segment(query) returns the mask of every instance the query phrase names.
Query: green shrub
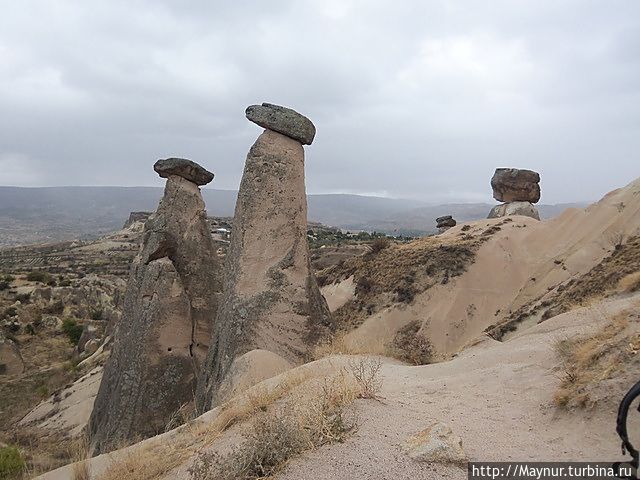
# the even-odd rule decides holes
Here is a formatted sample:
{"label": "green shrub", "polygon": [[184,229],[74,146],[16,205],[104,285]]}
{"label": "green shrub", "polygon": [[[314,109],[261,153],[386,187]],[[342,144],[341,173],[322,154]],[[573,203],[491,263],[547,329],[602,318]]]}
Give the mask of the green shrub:
{"label": "green shrub", "polygon": [[3,315],[5,318],[8,317],[13,317],[17,315],[17,311],[16,307],[11,306],[6,308]]}
{"label": "green shrub", "polygon": [[67,335],[70,341],[73,345],[77,345],[83,330],[83,326],[79,324],[73,319],[64,319],[63,321],[62,328],[63,332]]}
{"label": "green shrub", "polygon": [[5,280],[0,280],[0,291],[2,291],[6,290],[10,287],[10,283]]}
{"label": "green shrub", "polygon": [[92,309],[90,313],[90,316],[92,320],[102,320],[103,318],[103,309],[99,308],[95,309]]}
{"label": "green shrub", "polygon": [[0,479],[6,479],[17,478],[25,470],[25,462],[17,448],[13,446],[6,446],[4,447],[0,447]]}

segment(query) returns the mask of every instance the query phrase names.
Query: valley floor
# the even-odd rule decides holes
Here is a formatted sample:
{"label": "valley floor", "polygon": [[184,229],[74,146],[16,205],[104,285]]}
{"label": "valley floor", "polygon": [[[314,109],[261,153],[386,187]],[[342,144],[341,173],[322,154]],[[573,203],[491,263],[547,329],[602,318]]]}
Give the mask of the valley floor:
{"label": "valley floor", "polygon": [[[630,386],[625,384],[629,377],[619,376],[619,384],[609,385],[595,408],[568,410],[554,404],[553,397],[564,371],[555,347],[558,341],[595,333],[619,313],[640,307],[640,293],[607,300],[590,307],[582,307],[539,324],[502,343],[486,337],[448,362],[414,367],[384,358],[380,377],[384,383],[378,400],[357,400],[360,425],[356,433],[344,442],[325,446],[293,459],[277,477],[283,480],[306,479],[330,480],[346,478],[363,479],[467,479],[466,469],[460,466],[418,462],[408,457],[401,448],[409,437],[437,421],[448,425],[462,440],[464,449],[470,461],[621,461],[620,442],[615,431],[617,402]],[[97,479],[115,463],[145,445],[175,443],[178,438],[190,435],[188,428],[179,433],[163,435],[128,448],[126,454],[102,455],[91,460],[92,471]],[[339,370],[354,359],[348,356],[332,356],[284,373],[280,377],[290,376],[302,368],[315,370],[321,375],[328,370]],[[238,440],[238,430],[231,429],[209,447],[214,449]],[[71,479],[71,467],[64,467],[38,478],[49,480]],[[163,478],[188,479],[187,468],[191,465],[192,457]],[[636,319],[629,327],[636,335],[640,328]],[[209,422],[215,414],[211,412],[200,419]],[[277,377],[262,383],[274,385],[279,381]]]}

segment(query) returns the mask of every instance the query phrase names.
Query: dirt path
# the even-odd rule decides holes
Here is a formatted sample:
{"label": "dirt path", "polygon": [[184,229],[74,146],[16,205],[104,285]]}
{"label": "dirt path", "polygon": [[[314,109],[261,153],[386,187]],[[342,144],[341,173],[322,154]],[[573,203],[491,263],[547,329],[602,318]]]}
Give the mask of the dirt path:
{"label": "dirt path", "polygon": [[422,478],[429,479],[445,478],[466,479],[466,470],[456,467],[422,464],[409,459],[399,448],[409,436],[437,421],[446,423],[462,438],[464,448],[470,460],[483,461],[563,461],[620,460],[620,443],[615,431],[616,401],[592,411],[567,412],[558,410],[551,402],[559,378],[558,361],[553,351],[554,339],[574,336],[594,330],[606,320],[600,312],[613,314],[632,305],[640,296],[607,302],[601,309],[580,309],[555,318],[532,328],[518,337],[504,343],[488,339],[449,362],[421,367],[409,367],[386,362],[383,368],[383,402],[369,401],[362,404],[362,425],[357,433],[344,444],[332,445],[310,453],[292,462],[278,478],[282,480],[307,479],[330,480],[343,478],[393,480]]}

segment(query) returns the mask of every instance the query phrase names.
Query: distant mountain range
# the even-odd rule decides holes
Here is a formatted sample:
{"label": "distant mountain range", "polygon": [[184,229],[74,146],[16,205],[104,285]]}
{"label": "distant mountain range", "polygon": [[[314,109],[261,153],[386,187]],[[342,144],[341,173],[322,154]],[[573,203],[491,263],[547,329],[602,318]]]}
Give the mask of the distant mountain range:
{"label": "distant mountain range", "polygon": [[[76,238],[92,238],[122,227],[131,211],[154,211],[163,193],[162,187],[48,187],[36,188],[0,187],[0,246],[60,241]],[[460,222],[486,218],[492,204],[455,204],[431,205],[420,201],[345,194],[322,194],[308,196],[309,219],[346,230],[372,230],[393,234],[423,235],[435,231],[435,217],[450,214]],[[209,189],[202,189],[209,216],[232,216],[238,191]],[[558,205],[537,205],[543,219],[553,217],[569,207],[582,207],[586,204],[562,204]]]}

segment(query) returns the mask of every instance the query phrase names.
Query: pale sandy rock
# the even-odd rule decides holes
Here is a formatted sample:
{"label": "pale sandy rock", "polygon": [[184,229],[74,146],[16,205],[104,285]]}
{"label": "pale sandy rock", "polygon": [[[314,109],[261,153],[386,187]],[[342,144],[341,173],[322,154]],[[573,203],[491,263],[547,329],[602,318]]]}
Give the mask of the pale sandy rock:
{"label": "pale sandy rock", "polygon": [[268,350],[297,365],[307,358],[312,345],[325,335],[332,326],[331,315],[311,270],[307,236],[307,209],[304,176],[304,151],[301,142],[267,129],[253,145],[248,154],[237,200],[233,228],[225,268],[225,289],[216,321],[211,346],[198,388],[197,403],[200,410],[205,411],[219,400],[217,391],[236,357],[255,349]]}
{"label": "pale sandy rock", "polygon": [[535,206],[528,202],[511,202],[509,203],[501,204],[493,207],[488,216],[489,219],[517,215],[525,216],[540,220],[539,212]]}
{"label": "pale sandy rock", "polygon": [[105,366],[104,376],[96,400],[89,428],[93,453],[105,452],[134,440],[151,436],[163,431],[175,411],[193,399],[199,369],[208,349],[219,293],[221,289],[220,268],[206,218],[205,208],[201,193],[196,184],[176,175],[170,175],[157,212],[146,222],[142,246],[132,265],[124,301],[123,316],[115,329],[111,356]]}
{"label": "pale sandy rock", "polygon": [[84,325],[84,326],[76,347],[76,352],[81,353],[85,352],[86,346],[87,343],[93,340],[97,341],[99,334],[98,328],[96,326],[89,324]]}
{"label": "pale sandy rock", "polygon": [[221,385],[219,391],[219,396],[223,398],[229,398],[241,392],[262,381],[280,374],[292,368],[292,364],[275,353],[265,350],[256,349],[248,352],[236,358],[229,369],[229,372]]}
{"label": "pale sandy rock", "polygon": [[7,338],[0,333],[0,375],[12,375],[21,374],[24,370],[25,366],[19,349],[15,342],[8,338]]}
{"label": "pale sandy rock", "polygon": [[441,423],[435,423],[412,437],[402,447],[412,459],[422,462],[451,463],[456,464],[464,463],[467,459],[466,455],[462,447],[462,440],[452,432],[451,428]]}
{"label": "pale sandy rock", "polygon": [[32,410],[19,422],[19,426],[34,426],[44,431],[64,433],[73,437],[78,436],[83,430],[88,422],[103,373],[102,367],[96,367],[69,386],[57,392],[48,399],[42,402]]}
{"label": "pale sandy rock", "polygon": [[100,341],[98,339],[94,338],[85,343],[83,352],[86,356],[90,356],[94,354],[98,349],[100,345]]}

